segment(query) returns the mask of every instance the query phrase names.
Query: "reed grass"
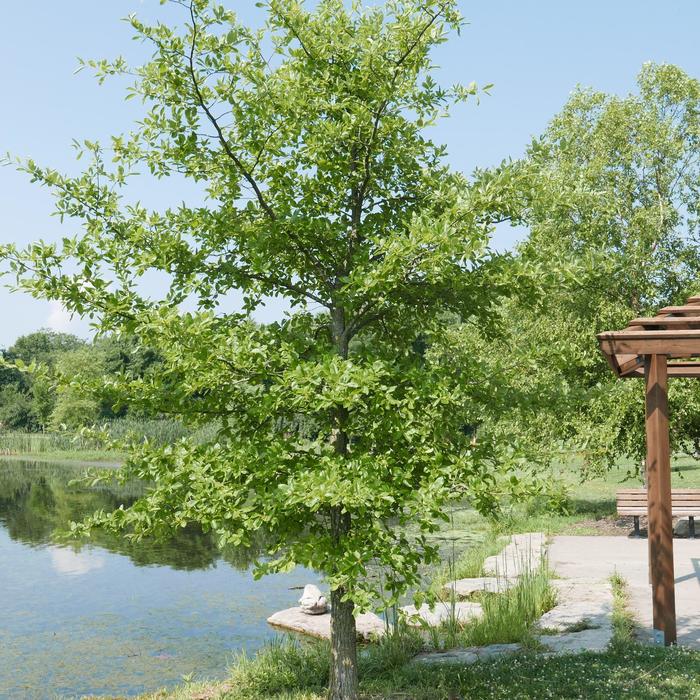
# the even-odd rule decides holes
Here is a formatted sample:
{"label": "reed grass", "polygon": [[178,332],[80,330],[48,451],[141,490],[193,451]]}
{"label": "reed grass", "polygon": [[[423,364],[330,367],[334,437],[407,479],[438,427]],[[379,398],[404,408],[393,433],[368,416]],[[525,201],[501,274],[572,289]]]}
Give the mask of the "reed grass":
{"label": "reed grass", "polygon": [[456,613],[456,600],[453,595],[451,613],[441,625],[428,630],[429,641],[435,650],[444,650],[460,647],[483,646],[492,644],[509,643],[534,644],[533,626],[536,621],[556,604],[556,593],[550,583],[550,577],[547,565],[544,560],[540,566],[532,570],[526,570],[519,578],[515,585],[501,593],[482,592],[475,594],[482,607],[483,615],[464,622],[458,619]]}
{"label": "reed grass", "polygon": [[43,454],[60,452],[87,451],[99,450],[101,446],[98,441],[70,433],[50,433],[6,432],[0,434],[0,454],[8,455],[23,454]]}
{"label": "reed grass", "polygon": [[[0,455],[39,455],[85,453],[98,453],[106,451],[105,445],[98,439],[78,433],[66,432],[44,432],[38,433],[9,431],[0,433]],[[164,418],[148,419],[122,418],[106,421],[102,425],[111,439],[119,441],[136,441],[147,440],[157,446],[169,445],[186,436],[198,442],[203,442],[216,435],[217,427],[214,423],[192,431],[177,420]]]}

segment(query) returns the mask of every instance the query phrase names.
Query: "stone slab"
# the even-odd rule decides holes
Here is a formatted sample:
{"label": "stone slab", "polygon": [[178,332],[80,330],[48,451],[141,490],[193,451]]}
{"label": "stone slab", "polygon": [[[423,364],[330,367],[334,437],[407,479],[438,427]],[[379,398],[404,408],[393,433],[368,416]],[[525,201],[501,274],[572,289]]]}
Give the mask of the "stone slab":
{"label": "stone slab", "polygon": [[609,623],[599,628],[567,633],[558,635],[543,635],[539,637],[539,641],[550,649],[553,654],[580,653],[585,651],[602,652],[607,648],[612,638],[612,627]]}
{"label": "stone slab", "polygon": [[[613,573],[618,572],[628,584],[630,606],[641,628],[640,641],[650,641],[652,637],[652,604],[648,565],[648,540],[619,536],[556,536],[549,547],[549,565],[562,577],[607,581]],[[700,539],[674,539],[674,558],[678,644],[700,649]]]}
{"label": "stone slab", "polygon": [[[330,613],[318,615],[310,615],[303,613],[300,607],[296,606],[273,614],[267,619],[268,623],[275,627],[323,639],[330,639],[330,627],[331,617]],[[384,634],[386,630],[385,621],[373,613],[363,613],[355,617],[358,637],[366,641]]]}
{"label": "stone slab", "polygon": [[443,590],[448,594],[454,594],[459,597],[466,597],[478,592],[499,593],[505,592],[515,584],[515,580],[511,579],[492,577],[463,578],[444,585]]}
{"label": "stone slab", "polygon": [[423,604],[419,609],[412,605],[403,607],[399,609],[406,615],[407,624],[414,626],[422,626],[427,625],[431,627],[435,627],[450,619],[454,615],[459,622],[464,622],[479,617],[483,614],[483,609],[478,603],[466,602],[455,602],[453,607],[451,602],[437,602],[432,609],[427,604]]}
{"label": "stone slab", "polygon": [[516,578],[525,573],[532,572],[539,568],[547,550],[546,536],[542,533],[525,533],[511,536],[510,542],[506,546],[501,553],[487,558],[484,563],[483,569],[485,574],[507,579]]}
{"label": "stone slab", "polygon": [[557,592],[558,601],[556,606],[542,616],[538,622],[539,628],[566,631],[575,625],[586,623],[591,627],[602,628],[610,625],[613,603],[612,589],[609,583],[595,582],[584,582],[577,580],[559,580],[555,579],[550,582]]}
{"label": "stone slab", "polygon": [[413,660],[416,663],[434,664],[455,663],[466,665],[515,653],[521,650],[521,644],[495,644],[482,647],[471,647],[451,650],[443,652],[425,652],[417,655]]}

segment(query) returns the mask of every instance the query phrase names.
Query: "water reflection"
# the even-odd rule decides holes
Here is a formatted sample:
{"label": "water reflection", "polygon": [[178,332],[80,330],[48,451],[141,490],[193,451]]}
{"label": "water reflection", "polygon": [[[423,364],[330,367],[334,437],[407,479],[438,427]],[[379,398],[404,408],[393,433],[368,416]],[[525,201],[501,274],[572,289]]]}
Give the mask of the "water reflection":
{"label": "water reflection", "polygon": [[[65,530],[71,521],[77,521],[98,510],[111,511],[123,504],[129,506],[141,492],[141,485],[87,487],[70,483],[84,474],[84,467],[17,460],[3,461],[0,471],[0,523],[4,524],[11,538],[20,542],[34,546],[53,543],[57,531]],[[257,548],[220,550],[210,533],[205,533],[196,525],[190,524],[165,540],[147,540],[135,543],[113,534],[96,532],[90,541],[113,552],[126,555],[138,566],[163,565],[182,570],[210,569],[220,559],[241,570],[247,570],[261,550],[262,540]],[[76,543],[72,549],[79,549]]]}
{"label": "water reflection", "polygon": [[49,548],[51,558],[52,566],[57,573],[65,575],[78,576],[86,574],[94,570],[102,568],[105,564],[105,557],[93,551],[88,550],[77,552],[64,547],[57,547],[53,546]]}
{"label": "water reflection", "polygon": [[0,698],[80,697],[86,695],[130,696],[181,682],[183,673],[203,678],[222,677],[233,654],[241,650],[253,652],[276,633],[264,622],[272,612],[294,604],[299,594],[294,588],[318,580],[312,572],[300,569],[254,582],[249,566],[256,552],[247,550],[220,551],[212,537],[193,525],[181,530],[169,540],[133,542],[99,533],[84,547],[54,542],[53,533],[99,509],[107,510],[132,502],[138,495],[140,486],[87,488],[70,484],[84,472],[82,468],[61,464],[0,460],[0,581],[3,593],[3,613],[0,618]]}

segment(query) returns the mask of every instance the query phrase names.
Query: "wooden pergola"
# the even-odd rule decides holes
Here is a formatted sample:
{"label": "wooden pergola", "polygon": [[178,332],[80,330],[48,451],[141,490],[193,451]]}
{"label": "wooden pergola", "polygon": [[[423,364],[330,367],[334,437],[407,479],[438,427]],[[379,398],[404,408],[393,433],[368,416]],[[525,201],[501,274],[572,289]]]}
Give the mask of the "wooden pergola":
{"label": "wooden pergola", "polygon": [[623,331],[603,332],[597,336],[601,349],[616,375],[621,378],[645,377],[647,455],[646,468],[650,575],[652,587],[654,631],[669,645],[676,643],[676,626],[671,497],[671,477],[668,405],[668,377],[700,377],[700,344],[700,296],[693,296],[682,306],[671,306],[664,308],[654,317],[634,318]]}

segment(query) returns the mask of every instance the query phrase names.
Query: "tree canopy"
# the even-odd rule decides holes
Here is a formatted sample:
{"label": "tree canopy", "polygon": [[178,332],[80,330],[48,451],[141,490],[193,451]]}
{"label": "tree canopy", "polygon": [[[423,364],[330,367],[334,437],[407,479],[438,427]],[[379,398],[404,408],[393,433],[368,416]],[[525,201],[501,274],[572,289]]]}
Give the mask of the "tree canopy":
{"label": "tree canopy", "polygon": [[[532,372],[523,381],[548,399],[539,417],[528,424],[505,417],[511,429],[526,430],[554,445],[566,442],[585,451],[590,466],[608,464],[623,454],[642,460],[644,448],[643,392],[637,383],[616,381],[597,347],[595,333],[623,328],[632,317],[654,314],[660,307],[681,302],[696,290],[700,264],[698,241],[700,101],[700,83],[675,66],[646,64],[638,76],[638,92],[621,97],[579,87],[541,136],[533,140],[524,159],[502,167],[513,172],[518,193],[506,214],[527,225],[530,233],[516,252],[525,264],[560,270],[560,274],[543,276],[543,294],[537,307],[507,303],[503,314],[511,334],[507,344]],[[696,381],[674,380],[671,394],[676,449],[693,449],[698,440],[699,393]]]}
{"label": "tree canopy", "polygon": [[[331,589],[333,654],[331,698],[356,697],[354,609],[367,609],[381,595],[386,606],[419,581],[420,564],[437,555],[427,538],[449,499],[468,496],[482,512],[494,508],[500,489],[519,486],[513,463],[496,455],[497,446],[471,438],[470,424],[483,415],[489,396],[481,384],[478,357],[458,368],[449,362],[448,331],[458,319],[486,337],[498,333],[497,307],[513,287],[508,260],[488,250],[496,188],[467,191],[464,178],[444,165],[445,150],[426,137],[426,130],[456,103],[478,93],[475,85],[443,88],[432,76],[431,50],[462,24],[453,0],[392,0],[378,7],[323,0],[310,9],[297,0],[269,0],[263,29],[245,27],[231,10],[207,0],[175,1],[184,10],[181,26],[149,25],[130,17],[136,36],[153,47],[153,57],[143,66],[130,67],[124,59],[89,61],[101,81],[113,74],[134,76],[128,96],[143,101],[144,117],[132,132],[113,137],[108,148],[85,141],[79,149],[89,163],[78,177],[64,175],[31,161],[22,165],[32,179],[52,189],[60,216],[81,223],[80,232],[56,244],[39,242],[26,249],[2,248],[21,290],[62,302],[69,311],[92,318],[99,332],[130,336],[163,358],[158,372],[82,381],[84,387],[140,410],[174,415],[193,426],[216,419],[222,426],[215,439],[202,444],[185,439],[165,448],[136,444],[119,478],[138,476],[152,485],[132,506],[95,516],[87,525],[126,530],[133,537],[169,533],[194,521],[217,534],[222,543],[247,544],[263,529],[274,535],[258,573],[279,571],[300,564],[322,571]],[[137,172],[145,169],[156,177],[184,176],[200,186],[205,200],[156,212],[126,196]],[[295,310],[284,321],[261,327],[248,315],[267,297],[285,297]],[[154,269],[169,280],[159,300],[142,294],[142,277]],[[241,289],[244,309],[231,312],[226,294]],[[405,527],[409,523],[420,534],[409,537]]]}

